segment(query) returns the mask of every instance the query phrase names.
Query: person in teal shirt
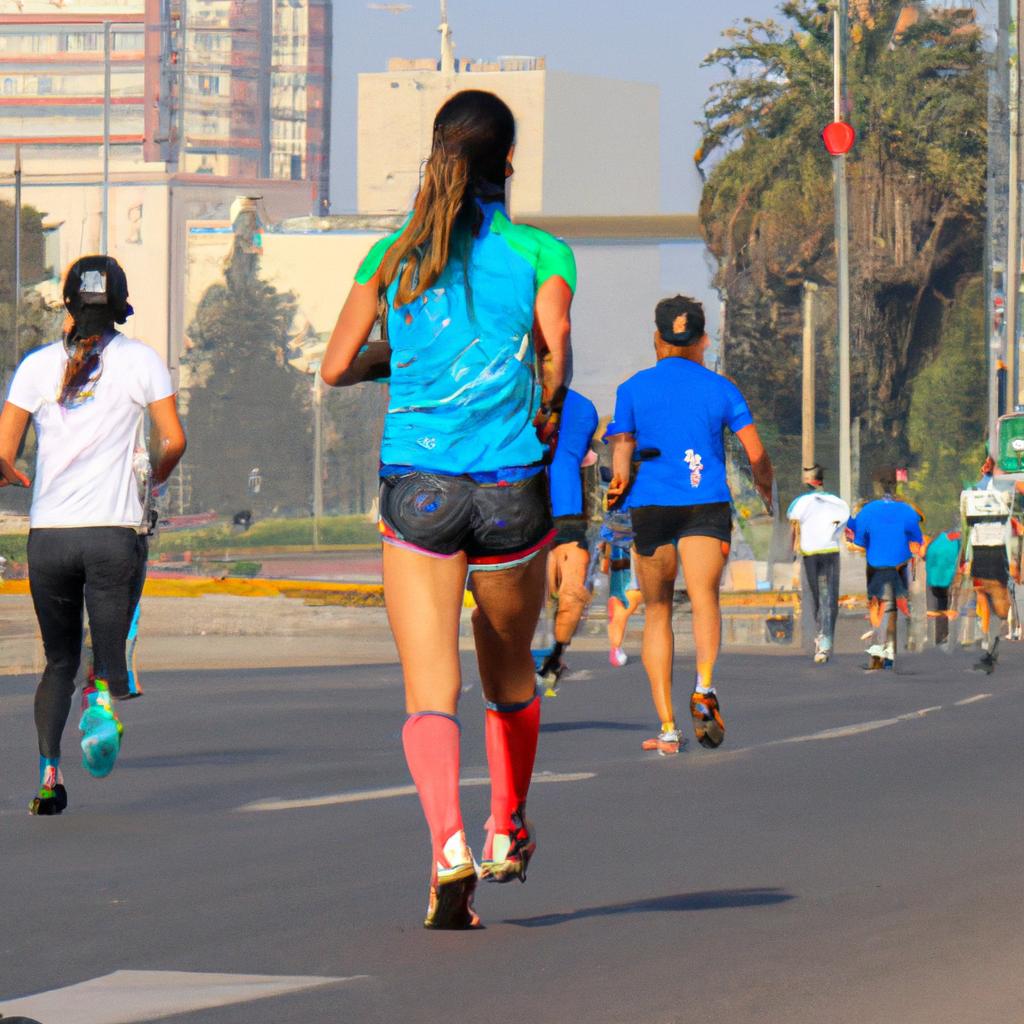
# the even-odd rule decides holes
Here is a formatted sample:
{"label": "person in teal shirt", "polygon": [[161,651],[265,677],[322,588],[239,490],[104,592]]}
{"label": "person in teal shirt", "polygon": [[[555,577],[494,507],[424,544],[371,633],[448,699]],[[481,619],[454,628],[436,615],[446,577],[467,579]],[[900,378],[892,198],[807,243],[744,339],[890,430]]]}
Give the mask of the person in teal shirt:
{"label": "person in teal shirt", "polygon": [[939,534],[929,542],[925,554],[926,576],[929,614],[934,618],[934,641],[936,645],[947,644],[949,628],[950,590],[958,571],[961,543],[961,532],[955,528]]}

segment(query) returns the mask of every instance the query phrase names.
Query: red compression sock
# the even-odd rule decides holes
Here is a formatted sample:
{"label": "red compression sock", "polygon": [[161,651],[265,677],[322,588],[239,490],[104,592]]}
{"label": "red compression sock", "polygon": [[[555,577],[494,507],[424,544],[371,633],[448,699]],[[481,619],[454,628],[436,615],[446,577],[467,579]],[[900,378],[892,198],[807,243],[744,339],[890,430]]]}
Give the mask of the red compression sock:
{"label": "red compression sock", "polygon": [[421,712],[408,717],[402,732],[403,747],[410,773],[416,786],[431,835],[434,859],[443,861],[442,848],[450,837],[463,829],[459,795],[460,745],[460,727],[456,718],[439,712]]}
{"label": "red compression sock", "polygon": [[540,697],[535,697],[528,702],[514,705],[487,705],[485,726],[486,748],[491,780],[491,813],[495,832],[506,832],[512,829],[511,815],[525,804],[534,766],[540,726]]}

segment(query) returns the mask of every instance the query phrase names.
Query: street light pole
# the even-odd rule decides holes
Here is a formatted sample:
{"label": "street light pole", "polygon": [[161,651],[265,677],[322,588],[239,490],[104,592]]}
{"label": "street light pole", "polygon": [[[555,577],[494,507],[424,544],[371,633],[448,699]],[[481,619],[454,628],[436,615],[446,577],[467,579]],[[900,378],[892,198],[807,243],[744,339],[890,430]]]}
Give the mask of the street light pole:
{"label": "street light pole", "polygon": [[[839,382],[839,483],[840,497],[852,506],[850,363],[849,237],[846,172],[846,153],[841,153],[833,157],[835,201],[835,228],[837,259],[837,303]],[[844,120],[843,99],[846,48],[845,35],[847,24],[847,0],[833,0],[833,77],[834,81],[833,114],[835,122]]]}
{"label": "street light pole", "polygon": [[104,21],[104,87],[102,159],[103,163],[102,188],[101,254],[107,255],[108,250],[110,137],[112,33],[112,22]]}
{"label": "street light pole", "polygon": [[15,144],[14,182],[14,300],[13,355],[11,365],[12,375],[17,366],[20,350],[21,265],[22,233],[21,227],[22,207],[22,180],[21,147]]}
{"label": "street light pole", "polygon": [[322,408],[323,394],[318,362],[313,367],[313,387],[312,391],[314,419],[313,423],[314,431],[313,504],[313,547],[318,550],[320,542],[320,520],[323,515],[323,487],[322,464],[323,459],[322,428]]}

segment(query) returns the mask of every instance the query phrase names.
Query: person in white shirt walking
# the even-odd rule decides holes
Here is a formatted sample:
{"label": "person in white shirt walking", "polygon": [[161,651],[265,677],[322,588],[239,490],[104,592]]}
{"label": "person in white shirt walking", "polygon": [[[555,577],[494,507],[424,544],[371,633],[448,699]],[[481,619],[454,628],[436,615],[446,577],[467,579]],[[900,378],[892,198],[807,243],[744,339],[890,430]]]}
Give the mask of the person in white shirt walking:
{"label": "person in white shirt walking", "polygon": [[60,814],[68,804],[60,766],[61,738],[70,711],[83,643],[83,607],[88,611],[93,648],[95,679],[82,693],[83,766],[97,778],[110,773],[119,751],[123,728],[111,702],[135,696],[129,686],[125,644],[146,569],[148,523],[143,524],[145,499],[134,452],[145,412],[151,419],[150,455],[154,485],[167,480],[185,450],[185,438],[176,409],[176,397],[165,362],[146,344],[126,337],[115,328],[132,314],[124,270],[108,256],[87,256],[76,261],[67,272],[62,293],[68,314],[62,339],[28,354],[16,370],[0,418],[0,486],[32,486],[29,478],[14,465],[30,419],[37,435],[37,455],[28,547],[30,588],[47,661],[34,701],[40,756],[40,788],[29,809],[34,815]]}
{"label": "person in white shirt walking", "polygon": [[844,500],[824,490],[824,470],[819,464],[804,468],[804,483],[810,489],[791,503],[786,515],[792,526],[794,550],[802,556],[805,575],[805,593],[810,599],[816,630],[814,660],[816,664],[825,664],[831,656],[838,610],[839,582],[839,546],[843,530],[850,516],[850,508]]}

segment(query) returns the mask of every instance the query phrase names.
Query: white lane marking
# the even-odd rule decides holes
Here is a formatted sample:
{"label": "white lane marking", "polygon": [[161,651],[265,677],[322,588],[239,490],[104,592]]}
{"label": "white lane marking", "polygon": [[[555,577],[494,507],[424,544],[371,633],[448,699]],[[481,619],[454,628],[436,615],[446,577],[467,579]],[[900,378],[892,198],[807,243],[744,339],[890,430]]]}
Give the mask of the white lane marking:
{"label": "white lane marking", "polygon": [[929,713],[943,710],[943,706],[931,706],[917,711],[908,713],[898,716],[901,721],[911,720],[924,717]]}
{"label": "white lane marking", "polygon": [[980,693],[968,698],[955,702],[954,706],[958,707],[968,705],[983,700],[987,699],[993,696],[991,693]]}
{"label": "white lane marking", "polygon": [[764,745],[787,744],[836,739],[868,732],[898,724],[901,718],[889,718],[827,729],[811,734],[789,738]]}
{"label": "white lane marking", "polygon": [[346,977],[250,975],[188,972],[119,970],[111,974],[80,983],[21,998],[0,1002],[0,1014],[7,1016],[23,1015],[51,1024],[133,1024],[203,1009],[224,1006],[292,993],[312,988],[362,979],[365,975]]}
{"label": "white lane marking", "polygon": [[[235,809],[239,812],[258,812],[313,808],[378,800],[415,795],[417,790],[414,785],[399,786],[297,799],[271,799],[255,801]],[[541,772],[533,775],[532,784],[578,782],[594,778],[596,773],[590,772],[562,773]],[[464,787],[490,786],[490,779],[486,777],[462,778],[460,785]]]}

